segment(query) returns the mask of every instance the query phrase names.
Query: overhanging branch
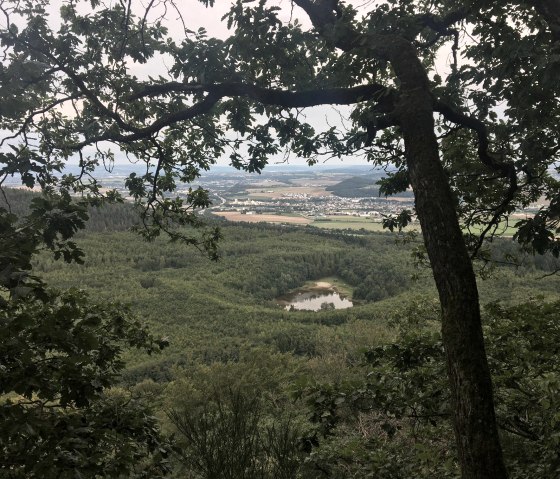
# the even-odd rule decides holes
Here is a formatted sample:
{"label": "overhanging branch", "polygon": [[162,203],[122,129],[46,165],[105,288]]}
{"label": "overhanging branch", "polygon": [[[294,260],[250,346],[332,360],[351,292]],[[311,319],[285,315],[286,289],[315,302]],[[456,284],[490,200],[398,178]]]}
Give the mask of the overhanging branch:
{"label": "overhanging branch", "polygon": [[243,96],[267,105],[274,105],[289,108],[299,108],[315,106],[325,104],[352,104],[381,97],[390,94],[393,90],[380,84],[370,84],[347,88],[339,88],[312,90],[298,92],[276,89],[263,88],[258,86],[239,82],[228,82],[213,84],[189,84],[177,82],[169,82],[167,83],[147,86],[140,91],[130,96],[128,100],[133,101],[145,97],[149,97],[180,93],[190,94],[198,92],[204,92],[220,98],[227,97]]}
{"label": "overhanging branch", "polygon": [[480,159],[484,164],[494,171],[500,172],[502,176],[510,178],[516,177],[516,171],[513,164],[504,162],[500,160],[493,154],[489,150],[489,141],[488,132],[485,123],[472,116],[467,115],[457,110],[441,100],[434,100],[434,111],[442,114],[444,118],[458,125],[465,127],[474,131],[477,136],[478,142],[478,147],[477,151]]}
{"label": "overhanging branch", "polygon": [[455,10],[450,12],[442,16],[435,15],[430,13],[426,13],[419,16],[417,18],[418,23],[435,31],[441,34],[448,34],[451,26],[465,19],[471,11],[472,7],[463,6]]}
{"label": "overhanging branch", "polygon": [[379,84],[364,85],[348,88],[338,88],[297,92],[274,89],[267,89],[253,85],[241,83],[225,83],[210,85],[193,85],[171,82],[166,84],[149,86],[129,98],[130,101],[148,96],[155,96],[181,92],[185,93],[202,92],[208,93],[204,99],[190,107],[161,117],[145,128],[137,128],[133,133],[125,134],[110,131],[92,138],[88,138],[79,144],[74,145],[74,149],[80,149],[89,144],[104,141],[114,141],[124,143],[129,143],[149,137],[166,127],[210,112],[215,105],[222,99],[226,97],[246,97],[265,105],[276,106],[287,108],[301,108],[329,104],[348,105],[370,100],[377,100],[381,102],[395,94],[393,90]]}

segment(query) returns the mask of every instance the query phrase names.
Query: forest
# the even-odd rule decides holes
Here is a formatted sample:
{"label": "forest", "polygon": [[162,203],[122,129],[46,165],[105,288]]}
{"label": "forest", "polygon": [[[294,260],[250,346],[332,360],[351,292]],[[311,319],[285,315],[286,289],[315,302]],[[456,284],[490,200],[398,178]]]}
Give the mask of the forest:
{"label": "forest", "polygon": [[[326,188],[327,191],[332,191],[336,196],[345,197],[377,197],[381,196],[379,186],[374,186],[372,178],[360,176],[349,178]],[[400,197],[411,197],[413,196],[411,192],[406,191],[398,193]]]}
{"label": "forest", "polygon": [[[81,288],[99,302],[123,301],[156,335],[165,337],[169,345],[159,353],[150,355],[125,347],[121,355],[126,365],[105,395],[129,397],[153,413],[166,447],[166,473],[173,477],[321,478],[376,477],[458,477],[458,463],[452,452],[453,437],[449,421],[449,395],[445,380],[436,289],[425,265],[414,259],[415,243],[402,241],[396,233],[330,232],[309,227],[283,227],[264,224],[220,224],[223,234],[219,260],[214,262],[193,249],[160,239],[148,244],[128,229],[136,219],[130,203],[90,209],[91,219],[75,239],[86,255],[83,264],[64,264],[45,252],[34,259],[33,270],[53,288]],[[496,387],[498,416],[512,477],[555,477],[558,468],[558,391],[560,380],[559,276],[547,276],[559,267],[556,258],[525,255],[511,240],[497,241],[493,253],[496,258],[510,258],[510,262],[486,270],[479,283],[484,309],[484,324]],[[276,297],[309,281],[336,277],[350,289],[355,307],[331,311],[287,311],[274,302]],[[25,215],[32,195],[19,190],[6,190],[11,209]]]}

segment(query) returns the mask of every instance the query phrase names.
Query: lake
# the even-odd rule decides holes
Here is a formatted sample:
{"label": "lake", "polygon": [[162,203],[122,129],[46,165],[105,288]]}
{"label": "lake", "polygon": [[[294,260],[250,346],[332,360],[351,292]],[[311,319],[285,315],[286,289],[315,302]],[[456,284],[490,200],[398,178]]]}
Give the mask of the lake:
{"label": "lake", "polygon": [[277,302],[287,310],[295,309],[296,310],[306,310],[317,311],[331,309],[343,309],[353,307],[353,302],[339,293],[331,287],[320,287],[318,282],[315,287],[302,288],[294,291],[277,299]]}

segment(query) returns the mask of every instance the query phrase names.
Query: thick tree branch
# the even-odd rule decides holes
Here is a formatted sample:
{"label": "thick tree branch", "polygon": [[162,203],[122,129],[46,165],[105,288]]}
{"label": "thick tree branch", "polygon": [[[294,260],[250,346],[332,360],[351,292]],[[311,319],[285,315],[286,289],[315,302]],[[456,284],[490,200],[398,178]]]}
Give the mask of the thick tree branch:
{"label": "thick tree branch", "polygon": [[471,11],[471,7],[463,6],[455,10],[450,12],[443,16],[439,16],[429,13],[420,15],[417,19],[418,23],[425,27],[427,27],[441,34],[446,34],[450,31],[450,27],[455,24],[460,22],[466,18]]}
{"label": "thick tree branch", "polygon": [[367,48],[375,58],[390,62],[400,83],[400,91],[429,90],[429,81],[423,65],[418,60],[418,56],[410,41],[397,34],[360,33],[354,27],[341,16],[338,6],[338,0],[294,0],[308,15],[314,27],[326,40],[331,42],[335,47],[347,52],[357,49]]}
{"label": "thick tree branch", "polygon": [[[459,31],[452,26],[464,20],[471,11],[471,7],[463,6],[442,16],[429,13],[419,15],[416,19],[417,25],[419,29],[423,29],[428,28],[435,32],[435,37],[429,41],[422,43],[415,40],[414,45],[423,49],[429,48],[436,44],[441,38],[450,36],[454,38],[453,48],[452,46],[455,68],[457,64],[457,48],[459,40]],[[415,38],[420,31],[414,32]]]}
{"label": "thick tree branch", "polygon": [[[102,113],[115,121],[119,127],[127,131],[138,132],[140,129],[123,120],[117,113],[111,110],[101,102],[95,93],[88,88],[80,76],[69,68],[59,62],[59,67],[74,83],[79,89],[85,97],[89,99]],[[58,62],[58,61],[54,56],[53,58]]]}
{"label": "thick tree branch", "polygon": [[209,112],[221,98],[209,94],[206,98],[191,107],[171,114],[165,115],[146,127],[137,129],[136,133],[124,134],[112,131],[108,131],[100,135],[85,139],[84,141],[73,145],[73,150],[79,150],[88,145],[104,141],[112,141],[128,144],[136,141],[148,138],[162,129],[179,122],[186,121]]}
{"label": "thick tree branch", "polygon": [[362,101],[379,98],[391,94],[393,90],[380,84],[370,84],[347,88],[339,88],[294,92],[285,90],[264,88],[258,86],[237,82],[229,82],[214,84],[188,84],[177,82],[170,82],[157,85],[148,85],[142,90],[130,96],[130,101],[149,96],[158,96],[173,93],[188,93],[205,92],[215,96],[223,97],[244,96],[264,104],[281,106],[288,108],[299,108],[315,106],[323,104],[352,104]]}
{"label": "thick tree branch", "polygon": [[287,108],[301,108],[329,104],[341,104],[348,105],[375,99],[383,100],[394,94],[393,90],[378,84],[358,86],[350,88],[340,88],[295,92],[273,89],[267,89],[242,83],[226,83],[211,85],[191,85],[172,82],[167,84],[151,86],[132,96],[130,100],[148,96],[162,95],[174,92],[207,92],[208,94],[204,99],[190,107],[161,117],[145,128],[139,128],[129,135],[110,131],[92,138],[87,138],[81,143],[74,145],[74,149],[80,149],[87,145],[101,141],[115,141],[127,143],[147,138],[164,128],[180,122],[189,120],[209,112],[222,98],[241,96],[255,100],[262,104]]}
{"label": "thick tree branch", "polygon": [[485,124],[476,118],[462,113],[446,103],[440,100],[434,100],[434,111],[442,114],[447,120],[472,130],[476,133],[478,141],[478,154],[482,163],[489,167],[494,171],[500,172],[503,177],[513,177],[515,174],[515,169],[513,165],[509,163],[505,163],[499,160],[496,155],[492,154],[489,150],[489,141],[488,132]]}

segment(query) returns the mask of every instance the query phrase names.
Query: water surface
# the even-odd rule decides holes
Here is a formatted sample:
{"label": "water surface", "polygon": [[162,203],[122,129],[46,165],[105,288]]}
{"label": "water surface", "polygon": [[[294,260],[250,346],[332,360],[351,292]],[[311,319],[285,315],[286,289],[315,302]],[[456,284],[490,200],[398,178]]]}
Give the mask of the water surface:
{"label": "water surface", "polygon": [[315,288],[310,290],[308,289],[297,290],[289,294],[279,298],[278,302],[283,305],[286,310],[307,310],[316,311],[332,309],[343,309],[353,307],[352,301],[341,295],[337,292],[331,289],[321,289]]}

